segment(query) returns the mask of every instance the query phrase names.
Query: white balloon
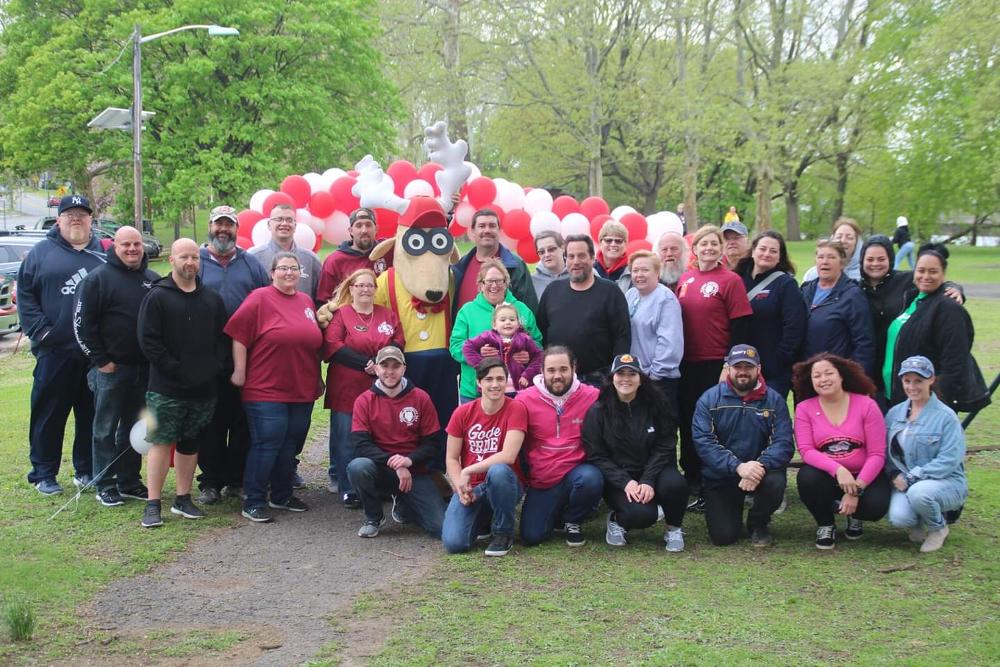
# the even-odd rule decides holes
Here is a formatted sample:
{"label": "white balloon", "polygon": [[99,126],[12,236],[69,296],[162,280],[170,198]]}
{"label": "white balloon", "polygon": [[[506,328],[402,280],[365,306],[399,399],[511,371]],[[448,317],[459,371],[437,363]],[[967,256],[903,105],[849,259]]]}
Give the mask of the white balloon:
{"label": "white balloon", "polygon": [[251,198],[249,204],[249,208],[259,213],[263,214],[263,205],[268,196],[269,196],[275,192],[274,190],[267,189],[263,189],[256,192]]}
{"label": "white balloon", "polygon": [[481,176],[481,170],[474,164],[468,161],[465,161],[464,164],[469,167],[471,171],[470,176],[466,180],[467,183]]}
{"label": "white balloon", "polygon": [[294,242],[299,248],[303,248],[311,250],[315,247],[317,236],[315,231],[308,225],[300,224],[296,226],[294,234]]}
{"label": "white balloon", "polygon": [[266,245],[270,240],[271,236],[270,231],[268,228],[268,220],[266,218],[256,222],[251,232],[251,239],[254,247]]}
{"label": "white balloon", "polygon": [[407,184],[404,189],[404,198],[409,199],[419,196],[425,196],[432,197],[434,194],[433,186],[428,182],[422,179],[415,179]]}
{"label": "white balloon", "polygon": [[330,168],[323,172],[321,176],[325,183],[328,183],[327,187],[338,179],[347,175],[345,170],[338,168]]}
{"label": "white balloon", "polygon": [[323,220],[324,226],[323,235],[326,242],[333,245],[337,246],[349,238],[349,217],[347,213],[340,211],[336,211]]}
{"label": "white balloon", "polygon": [[610,214],[613,219],[619,222],[623,216],[629,213],[633,213],[638,212],[633,207],[626,205],[621,205],[612,210]]}
{"label": "white balloon", "polygon": [[684,234],[684,223],[676,213],[669,211],[664,211],[654,215],[661,216],[665,223],[665,227],[662,233],[673,232],[680,234]]}
{"label": "white balloon", "polygon": [[324,231],[324,224],[323,220],[313,215],[306,209],[298,209],[296,212],[296,220],[299,225],[305,225],[312,229],[316,235],[322,235]]}
{"label": "white balloon", "polygon": [[323,187],[323,178],[320,174],[313,172],[309,172],[303,175],[309,184],[311,189],[311,193],[315,193],[322,190],[328,190],[329,186]]}
{"label": "white balloon", "polygon": [[497,190],[497,194],[493,203],[506,212],[523,208],[525,201],[525,194],[523,188],[516,183],[500,179],[495,179]]}
{"label": "white balloon", "polygon": [[133,449],[141,455],[147,455],[154,444],[146,440],[148,426],[145,419],[138,419],[130,431],[130,443]]}
{"label": "white balloon", "polygon": [[559,218],[553,211],[542,211],[532,216],[530,223],[530,231],[533,238],[543,231],[554,231],[559,232],[561,225]]}
{"label": "white balloon", "polygon": [[647,231],[646,240],[650,242],[655,247],[660,237],[666,231],[669,224],[668,219],[664,217],[664,212],[659,212],[646,217],[647,225]]}
{"label": "white balloon", "polygon": [[581,234],[590,235],[590,223],[586,216],[581,213],[573,213],[566,214],[562,221],[560,233],[565,237],[576,234]]}
{"label": "white balloon", "polygon": [[551,211],[553,203],[553,197],[548,191],[542,188],[535,188],[525,194],[524,210],[533,216],[537,213],[544,211]]}
{"label": "white balloon", "polygon": [[456,208],[453,221],[456,222],[461,226],[467,228],[471,225],[472,218],[476,210],[473,205],[463,200]]}

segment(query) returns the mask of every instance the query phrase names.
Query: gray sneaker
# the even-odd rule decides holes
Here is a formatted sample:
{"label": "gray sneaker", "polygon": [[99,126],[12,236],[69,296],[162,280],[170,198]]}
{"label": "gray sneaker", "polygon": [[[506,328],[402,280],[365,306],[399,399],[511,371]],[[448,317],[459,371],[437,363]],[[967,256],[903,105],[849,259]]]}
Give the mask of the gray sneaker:
{"label": "gray sneaker", "polygon": [[205,517],[204,512],[197,507],[191,500],[190,495],[187,494],[183,496],[177,496],[173,504],[170,509],[171,513],[182,516],[187,519],[200,519]]}
{"label": "gray sneaker", "polygon": [[159,501],[147,501],[140,524],[144,528],[152,528],[162,526],[163,522],[161,516],[161,506]]}
{"label": "gray sneaker", "polygon": [[221,499],[221,491],[213,487],[204,487],[196,498],[197,502],[204,505],[211,505],[219,503]]}
{"label": "gray sneaker", "polygon": [[625,546],[627,542],[626,537],[627,530],[613,520],[614,512],[609,512],[606,523],[606,543],[609,545],[619,547]]}
{"label": "gray sneaker", "polygon": [[54,479],[44,479],[34,484],[34,486],[39,493],[49,496],[63,493],[63,487]]}
{"label": "gray sneaker", "polygon": [[376,521],[368,520],[366,519],[358,532],[358,536],[364,538],[374,538],[378,536],[381,528],[385,523],[385,518],[383,517]]}
{"label": "gray sneaker", "polygon": [[927,532],[927,535],[920,548],[920,552],[925,553],[936,551],[942,547],[946,538],[950,532],[947,523],[943,528]]}
{"label": "gray sneaker", "polygon": [[683,532],[681,528],[670,528],[668,527],[664,534],[665,550],[668,552],[674,553],[683,552],[685,547]]}

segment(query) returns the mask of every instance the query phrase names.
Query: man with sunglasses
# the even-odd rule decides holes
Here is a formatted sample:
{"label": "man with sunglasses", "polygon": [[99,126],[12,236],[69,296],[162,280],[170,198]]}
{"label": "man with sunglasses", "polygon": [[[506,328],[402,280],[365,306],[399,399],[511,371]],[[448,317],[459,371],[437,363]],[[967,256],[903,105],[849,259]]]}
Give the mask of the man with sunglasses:
{"label": "man with sunglasses", "polygon": [[309,249],[297,246],[294,241],[294,235],[297,224],[294,207],[286,204],[277,204],[271,211],[268,223],[271,239],[266,245],[254,247],[248,252],[257,258],[265,268],[271,266],[275,255],[279,252],[291,252],[298,258],[300,269],[297,291],[308,295],[311,299],[315,299],[322,268],[322,264],[316,254]]}
{"label": "man with sunglasses", "polygon": [[547,230],[536,235],[534,240],[536,252],[539,257],[539,261],[531,277],[534,288],[540,302],[544,289],[551,283],[557,280],[568,279],[569,273],[565,260],[564,239],[559,232]]}
{"label": "man with sunglasses", "polygon": [[376,216],[370,208],[359,208],[350,215],[349,235],[351,239],[345,241],[332,253],[323,262],[315,295],[317,305],[322,305],[329,300],[343,281],[356,270],[363,268],[373,269],[377,276],[392,266],[392,251],[377,260],[370,259],[369,255],[376,244],[377,226]]}

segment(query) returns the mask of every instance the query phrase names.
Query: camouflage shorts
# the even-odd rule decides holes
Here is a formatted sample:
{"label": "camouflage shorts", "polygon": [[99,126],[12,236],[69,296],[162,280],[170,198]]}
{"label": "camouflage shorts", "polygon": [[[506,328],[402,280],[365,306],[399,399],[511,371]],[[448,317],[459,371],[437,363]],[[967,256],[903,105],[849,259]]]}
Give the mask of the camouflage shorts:
{"label": "camouflage shorts", "polygon": [[213,415],[216,403],[216,398],[189,400],[177,399],[153,392],[146,392],[146,404],[152,415],[155,425],[147,434],[146,441],[161,444],[176,444],[178,452],[182,454],[196,454],[198,450],[198,441]]}

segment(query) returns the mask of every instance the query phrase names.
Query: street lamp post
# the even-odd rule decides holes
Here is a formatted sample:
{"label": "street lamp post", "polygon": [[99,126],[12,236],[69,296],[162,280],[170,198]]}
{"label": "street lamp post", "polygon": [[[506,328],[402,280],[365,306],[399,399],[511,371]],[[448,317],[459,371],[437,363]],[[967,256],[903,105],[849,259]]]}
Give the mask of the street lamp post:
{"label": "street lamp post", "polygon": [[142,115],[141,52],[141,45],[168,35],[187,30],[206,29],[210,36],[238,36],[239,32],[236,28],[213,25],[189,25],[142,37],[140,25],[136,24],[131,38],[133,45],[133,103],[131,111],[131,120],[133,140],[134,202],[134,224],[137,230],[143,231],[143,198],[141,149]]}

